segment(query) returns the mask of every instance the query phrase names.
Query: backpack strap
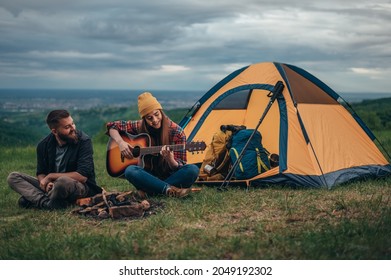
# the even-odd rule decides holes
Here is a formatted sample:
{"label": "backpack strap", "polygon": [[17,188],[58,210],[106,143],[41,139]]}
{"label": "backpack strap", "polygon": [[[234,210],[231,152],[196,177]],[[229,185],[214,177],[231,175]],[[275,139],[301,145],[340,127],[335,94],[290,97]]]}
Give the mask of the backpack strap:
{"label": "backpack strap", "polygon": [[[267,171],[270,169],[267,166],[262,160],[259,149],[257,147],[256,149],[257,155],[258,167],[262,166],[265,171]],[[261,172],[261,170],[257,170],[259,171],[260,174]]]}
{"label": "backpack strap", "polygon": [[226,165],[227,164],[230,162],[230,158],[228,150],[226,150],[225,153],[224,157],[220,164],[219,165],[215,167],[217,171],[217,172],[221,172],[221,171]]}
{"label": "backpack strap", "polygon": [[[232,147],[231,150],[232,151],[233,151],[236,157],[236,161],[239,157],[239,155],[236,149],[237,148]],[[244,169],[241,161],[239,161],[239,166],[241,171],[244,172]]]}

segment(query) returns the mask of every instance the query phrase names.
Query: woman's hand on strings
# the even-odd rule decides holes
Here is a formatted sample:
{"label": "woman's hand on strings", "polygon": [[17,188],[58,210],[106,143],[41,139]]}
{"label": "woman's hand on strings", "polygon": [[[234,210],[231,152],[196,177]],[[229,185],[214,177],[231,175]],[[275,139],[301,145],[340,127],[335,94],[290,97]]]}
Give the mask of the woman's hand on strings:
{"label": "woman's hand on strings", "polygon": [[177,167],[178,169],[178,162],[175,160],[173,151],[169,148],[170,147],[166,145],[164,146],[163,146],[160,152],[161,155],[168,164],[172,170],[175,170]]}
{"label": "woman's hand on strings", "polygon": [[169,146],[165,145],[164,145],[161,150],[160,153],[163,158],[167,161],[174,160],[174,156],[173,151],[170,150]]}
{"label": "woman's hand on strings", "polygon": [[134,157],[132,153],[133,147],[126,142],[127,141],[123,141],[118,144],[121,152],[121,156],[125,157],[129,159],[133,159]]}

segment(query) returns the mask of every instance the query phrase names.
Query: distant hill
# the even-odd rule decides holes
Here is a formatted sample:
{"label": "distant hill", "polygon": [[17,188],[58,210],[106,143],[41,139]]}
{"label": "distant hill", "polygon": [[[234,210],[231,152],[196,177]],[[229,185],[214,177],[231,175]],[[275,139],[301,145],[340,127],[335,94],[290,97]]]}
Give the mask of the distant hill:
{"label": "distant hill", "polygon": [[391,129],[391,98],[380,98],[382,99],[368,100],[364,100],[361,102],[352,104],[352,106],[355,111],[371,130],[376,130]]}
{"label": "distant hill", "polygon": [[[4,146],[34,145],[41,139],[49,133],[49,131],[45,122],[46,112],[32,112],[0,112],[0,144]],[[97,108],[82,110],[70,110],[70,111],[78,129],[85,131],[89,135],[94,138],[94,141],[103,142],[107,142],[107,137],[105,134],[105,123],[114,120],[124,120],[139,119],[138,111],[136,107],[127,108],[123,107],[106,107],[102,108]],[[188,109],[171,109],[165,111],[174,121],[179,122],[186,113]]]}
{"label": "distant hill", "polygon": [[[6,146],[34,145],[49,132],[45,122],[46,112],[33,111],[33,112],[0,112],[0,145]],[[84,131],[92,137],[98,142],[102,143],[107,141],[107,137],[105,134],[105,123],[114,120],[120,120],[139,119],[138,111],[136,105],[132,107],[107,107],[78,110],[70,110],[78,128]],[[361,102],[350,104],[353,109],[368,126],[372,130],[378,130],[391,129],[391,98],[381,98],[383,99],[365,100]],[[175,121],[179,122],[183,117],[187,113],[188,109],[173,109],[164,111]]]}
{"label": "distant hill", "polygon": [[19,127],[18,125],[5,122],[2,120],[0,120],[0,146],[23,146],[32,144],[38,142],[43,136],[42,134],[33,129],[27,129],[23,127]]}

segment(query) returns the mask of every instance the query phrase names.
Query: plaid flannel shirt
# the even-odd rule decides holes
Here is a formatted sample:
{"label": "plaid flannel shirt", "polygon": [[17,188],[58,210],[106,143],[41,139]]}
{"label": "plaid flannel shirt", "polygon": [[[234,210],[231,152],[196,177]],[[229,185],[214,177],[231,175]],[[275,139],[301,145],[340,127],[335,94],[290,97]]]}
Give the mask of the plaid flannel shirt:
{"label": "plaid flannel shirt", "polygon": [[[119,120],[119,121],[108,122],[106,125],[108,135],[108,131],[112,128],[117,130],[120,132],[126,132],[130,134],[136,135],[141,133],[141,128],[142,120],[130,121]],[[186,144],[186,137],[183,130],[179,125],[172,121],[173,120],[168,119],[169,123],[169,139],[170,145],[182,144]],[[174,151],[174,158],[178,163],[178,169],[185,165],[187,161],[186,150],[181,150],[179,151]]]}

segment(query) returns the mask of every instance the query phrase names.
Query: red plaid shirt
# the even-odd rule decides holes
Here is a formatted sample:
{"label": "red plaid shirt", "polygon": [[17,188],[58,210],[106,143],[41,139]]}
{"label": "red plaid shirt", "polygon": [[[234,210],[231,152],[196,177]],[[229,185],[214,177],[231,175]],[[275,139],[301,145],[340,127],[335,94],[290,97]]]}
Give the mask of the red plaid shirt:
{"label": "red plaid shirt", "polygon": [[[118,121],[108,122],[106,125],[107,131],[107,135],[110,128],[114,128],[120,132],[126,132],[130,134],[136,135],[141,133],[141,126],[142,120],[132,121],[128,121],[120,120]],[[186,144],[186,137],[183,130],[179,125],[172,121],[173,120],[168,119],[169,123],[169,139],[170,145],[182,144]],[[178,164],[178,168],[182,167],[187,161],[186,152],[184,149],[179,151],[174,151],[174,157]]]}

